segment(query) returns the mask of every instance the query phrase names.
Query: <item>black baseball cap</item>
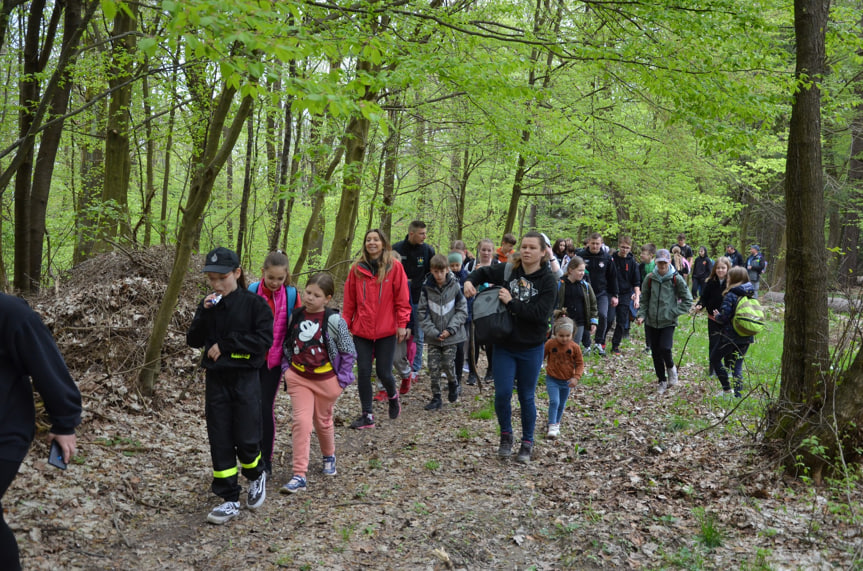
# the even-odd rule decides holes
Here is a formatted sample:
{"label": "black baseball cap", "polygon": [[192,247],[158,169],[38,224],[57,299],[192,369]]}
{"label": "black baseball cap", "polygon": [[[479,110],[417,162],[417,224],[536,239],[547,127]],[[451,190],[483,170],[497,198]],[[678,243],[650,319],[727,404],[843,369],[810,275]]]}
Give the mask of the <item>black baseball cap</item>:
{"label": "black baseball cap", "polygon": [[218,247],[207,254],[204,260],[203,272],[215,272],[225,274],[231,272],[240,266],[239,258],[237,254],[231,250],[223,247]]}

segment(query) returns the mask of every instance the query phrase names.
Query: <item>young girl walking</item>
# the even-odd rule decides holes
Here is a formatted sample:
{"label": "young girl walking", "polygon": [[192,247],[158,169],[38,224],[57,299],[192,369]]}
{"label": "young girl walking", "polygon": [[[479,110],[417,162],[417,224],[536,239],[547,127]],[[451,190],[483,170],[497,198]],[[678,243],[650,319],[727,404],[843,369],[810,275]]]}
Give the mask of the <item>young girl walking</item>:
{"label": "young girl walking", "polygon": [[585,328],[588,328],[591,337],[595,334],[598,323],[598,314],[596,298],[590,283],[585,279],[586,265],[583,259],[576,255],[570,261],[567,267],[565,276],[561,280],[558,288],[557,309],[563,311],[564,315],[574,322],[574,332],[573,337],[578,343],[584,338]]}
{"label": "young girl walking", "polygon": [[567,317],[562,317],[555,321],[552,338],[545,343],[544,357],[547,361],[546,374],[546,387],[549,399],[547,439],[556,439],[560,433],[560,424],[570,390],[576,387],[584,371],[584,364],[581,350],[578,344],[572,340],[575,327],[573,320]]}
{"label": "young girl walking", "polygon": [[334,295],[335,286],[332,277],[326,273],[317,273],[309,279],[303,293],[302,307],[293,312],[289,330],[285,342],[281,366],[291,399],[293,420],[292,425],[293,475],[290,481],[281,488],[282,493],[294,493],[307,489],[307,471],[309,462],[311,433],[314,426],[322,454],[322,473],[327,476],[336,476],[336,464],[333,414],[334,404],[343,391],[354,379],[352,370],[356,352],[347,324],[338,313],[326,307]]}
{"label": "young girl walking", "polygon": [[267,354],[266,362],[260,369],[262,434],[261,447],[262,460],[268,475],[272,475],[272,463],[276,433],[275,402],[282,374],[281,365],[283,343],[292,311],[301,305],[297,289],[291,285],[291,277],[288,258],[283,252],[277,250],[266,255],[261,271],[262,279],[249,285],[248,289],[265,300],[273,314],[273,342]]}
{"label": "young girl walking", "polygon": [[[723,300],[728,270],[731,268],[731,260],[724,256],[717,259],[705,284],[701,295],[695,307],[696,313],[704,309],[708,318],[708,362],[713,349],[717,346],[722,327],[714,318],[714,312],[720,308]],[[711,366],[709,372],[710,377],[715,373]]]}
{"label": "young girl walking", "polygon": [[[742,374],[743,359],[750,345],[755,339],[751,336],[740,336],[733,327],[733,320],[739,298],[744,297],[755,297],[755,289],[750,281],[747,269],[742,266],[734,266],[728,272],[728,276],[721,307],[713,312],[715,320],[721,325],[721,329],[716,346],[712,351],[710,357],[710,363],[722,386],[722,391],[718,396],[732,396],[740,398],[743,385]],[[734,380],[733,392],[729,380],[729,367]]]}
{"label": "young girl walking", "polygon": [[671,263],[671,255],[668,250],[662,249],[656,252],[656,268],[644,278],[641,290],[640,306],[638,312],[637,324],[645,324],[645,335],[651,350],[654,367],[658,380],[658,393],[663,394],[669,386],[675,386],[678,382],[678,372],[673,359],[672,349],[674,333],[679,316],[687,314],[692,306],[691,293],[684,278],[679,275]]}
{"label": "young girl walking", "polygon": [[198,307],[187,335],[187,343],[192,347],[204,347],[202,365],[206,370],[205,409],[213,469],[212,491],[224,501],[209,513],[207,520],[215,524],[223,524],[239,515],[238,459],[244,476],[250,481],[247,502],[248,509],[258,509],[266,498],[266,472],[260,453],[261,431],[261,388],[259,370],[264,365],[273,336],[273,315],[264,299],[246,290],[238,254],[225,248],[216,248],[207,254],[203,270],[213,291],[202,300]]}

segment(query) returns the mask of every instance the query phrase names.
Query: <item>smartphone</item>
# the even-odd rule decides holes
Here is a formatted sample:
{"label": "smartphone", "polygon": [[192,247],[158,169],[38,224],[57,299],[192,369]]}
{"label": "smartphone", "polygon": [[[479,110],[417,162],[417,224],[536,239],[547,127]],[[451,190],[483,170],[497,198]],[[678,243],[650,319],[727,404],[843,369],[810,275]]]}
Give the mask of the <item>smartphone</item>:
{"label": "smartphone", "polygon": [[63,458],[63,453],[61,448],[55,439],[51,442],[51,446],[48,460],[49,464],[66,471],[67,465]]}

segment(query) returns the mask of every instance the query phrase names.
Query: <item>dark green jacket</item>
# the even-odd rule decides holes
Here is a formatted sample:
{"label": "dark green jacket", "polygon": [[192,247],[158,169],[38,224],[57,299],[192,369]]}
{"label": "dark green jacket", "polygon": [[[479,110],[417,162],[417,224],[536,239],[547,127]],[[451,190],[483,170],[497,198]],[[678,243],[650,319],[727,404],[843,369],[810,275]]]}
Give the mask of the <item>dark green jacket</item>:
{"label": "dark green jacket", "polygon": [[692,305],[692,296],[687,286],[685,277],[677,273],[675,269],[669,263],[669,270],[664,276],[660,275],[656,269],[645,277],[642,284],[638,317],[644,319],[645,325],[656,328],[665,328],[671,326],[677,326],[678,317],[688,313]]}

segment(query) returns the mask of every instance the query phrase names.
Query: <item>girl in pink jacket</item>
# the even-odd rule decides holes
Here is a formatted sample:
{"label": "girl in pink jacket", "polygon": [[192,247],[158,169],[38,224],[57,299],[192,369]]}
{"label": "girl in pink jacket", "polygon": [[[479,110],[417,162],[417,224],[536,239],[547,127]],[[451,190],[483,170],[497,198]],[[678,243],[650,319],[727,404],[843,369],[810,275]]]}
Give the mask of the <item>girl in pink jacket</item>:
{"label": "girl in pink jacket", "polygon": [[376,363],[376,375],[387,391],[389,419],[397,419],[400,413],[399,396],[392,373],[394,354],[397,343],[405,340],[411,311],[408,281],[401,263],[393,259],[391,245],[382,231],[375,229],[366,232],[362,252],[350,269],[345,286],[343,306],[343,316],[353,336],[357,353],[358,389],[363,413],[350,425],[355,429],[374,428],[371,374],[373,357]]}

